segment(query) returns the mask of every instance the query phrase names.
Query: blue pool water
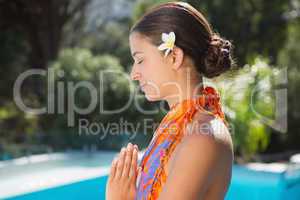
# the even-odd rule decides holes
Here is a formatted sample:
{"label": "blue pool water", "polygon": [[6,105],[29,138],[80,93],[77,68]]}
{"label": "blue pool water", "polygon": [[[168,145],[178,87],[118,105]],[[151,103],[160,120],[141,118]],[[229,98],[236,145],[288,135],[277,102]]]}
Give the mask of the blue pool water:
{"label": "blue pool water", "polygon": [[[300,200],[300,174],[299,170],[289,173],[285,172],[279,173],[256,171],[240,166],[233,166],[233,174],[230,187],[225,200],[262,200],[266,199],[271,200]],[[55,199],[60,200],[80,200],[84,199],[93,200],[105,199],[105,187],[107,179],[107,176],[91,179],[53,188],[18,196],[7,199],[10,200],[51,200]]]}
{"label": "blue pool water", "polygon": [[83,181],[76,183],[71,184],[53,188],[40,191],[27,194],[14,197],[10,198],[7,198],[7,200],[51,200],[55,199],[60,200],[79,200],[86,199],[91,200],[95,199],[100,200],[105,199],[105,187],[107,179],[107,176],[97,178]]}
{"label": "blue pool water", "polygon": [[266,199],[271,200],[300,200],[300,171],[296,170],[289,172],[285,172],[279,173],[259,171],[251,170],[245,167],[241,166],[234,166],[233,170],[233,174],[230,187],[226,197],[226,200],[262,200]]}

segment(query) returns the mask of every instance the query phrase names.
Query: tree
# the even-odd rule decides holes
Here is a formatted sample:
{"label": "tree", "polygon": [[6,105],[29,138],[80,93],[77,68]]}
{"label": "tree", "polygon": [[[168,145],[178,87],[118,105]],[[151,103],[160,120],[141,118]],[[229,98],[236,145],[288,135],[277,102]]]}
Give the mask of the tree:
{"label": "tree", "polygon": [[190,3],[200,10],[204,11],[207,15],[215,30],[229,39],[232,40],[235,47],[235,54],[240,65],[242,66],[250,60],[258,55],[268,57],[272,64],[276,64],[278,51],[282,48],[285,43],[286,37],[288,20],[283,16],[289,9],[289,1],[276,0],[272,1],[256,0],[221,0],[203,1],[189,0]]}
{"label": "tree", "polygon": [[36,0],[0,0],[0,30],[12,30],[23,33],[30,50],[30,54],[29,65],[33,68],[41,68],[43,69],[47,67],[48,61],[56,59],[61,44],[64,25],[77,15],[83,16],[84,10],[89,1],[90,0],[42,0],[44,1]]}
{"label": "tree", "polygon": [[[76,17],[77,21],[81,21],[84,15],[85,8],[90,0],[45,0],[41,1],[37,0],[0,0],[0,30],[14,32],[23,36],[28,48],[24,51],[28,51],[26,63],[18,63],[26,65],[21,67],[25,71],[28,67],[38,69],[46,69],[49,61],[55,60],[60,49],[63,35],[64,26]],[[43,101],[43,91],[41,86],[41,83],[34,79],[32,79],[26,83],[25,87],[30,88],[30,93],[34,93],[40,101]]]}

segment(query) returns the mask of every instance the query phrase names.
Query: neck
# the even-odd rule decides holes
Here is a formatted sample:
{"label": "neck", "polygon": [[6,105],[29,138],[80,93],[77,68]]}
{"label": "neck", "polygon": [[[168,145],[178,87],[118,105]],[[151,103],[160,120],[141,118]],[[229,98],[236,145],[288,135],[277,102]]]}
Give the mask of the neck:
{"label": "neck", "polygon": [[184,100],[194,98],[201,94],[202,89],[203,87],[203,83],[202,78],[198,73],[192,72],[192,71],[188,69],[185,74],[184,76],[178,76],[176,82],[176,88],[174,92],[170,95],[165,98],[170,108]]}

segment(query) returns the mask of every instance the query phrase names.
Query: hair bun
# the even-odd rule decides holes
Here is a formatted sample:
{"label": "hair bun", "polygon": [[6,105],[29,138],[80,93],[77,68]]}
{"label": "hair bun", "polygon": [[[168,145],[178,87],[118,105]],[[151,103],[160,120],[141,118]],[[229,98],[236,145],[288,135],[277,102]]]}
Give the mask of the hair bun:
{"label": "hair bun", "polygon": [[204,76],[211,78],[218,76],[223,73],[230,69],[233,62],[231,56],[232,45],[230,41],[227,40],[222,38],[218,35],[217,34],[213,34],[207,51],[207,54],[204,59]]}

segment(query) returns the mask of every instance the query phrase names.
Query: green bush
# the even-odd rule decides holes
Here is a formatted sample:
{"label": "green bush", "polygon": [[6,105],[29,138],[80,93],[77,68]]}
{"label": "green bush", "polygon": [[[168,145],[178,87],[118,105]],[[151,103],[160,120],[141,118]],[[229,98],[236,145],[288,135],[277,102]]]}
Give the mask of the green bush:
{"label": "green bush", "polygon": [[234,141],[234,148],[237,155],[240,155],[243,160],[250,160],[253,156],[253,155],[266,149],[269,143],[271,130],[270,126],[275,125],[271,123],[275,116],[275,102],[276,76],[279,70],[269,65],[267,60],[264,60],[260,58],[256,58],[253,64],[246,66],[238,71],[234,72],[234,78],[228,76],[222,77],[220,82],[217,83],[218,87],[221,88],[221,92],[226,115],[230,124],[231,133]]}
{"label": "green bush", "polygon": [[[119,148],[124,144],[128,142],[130,136],[122,132],[118,135],[108,135],[104,137],[104,133],[92,134],[88,132],[82,132],[79,135],[79,119],[86,119],[91,123],[97,123],[107,127],[113,123],[118,124],[121,118],[131,123],[137,123],[143,120],[143,113],[139,113],[134,106],[133,100],[138,100],[141,106],[148,106],[144,98],[133,94],[134,85],[130,78],[128,73],[126,73],[116,57],[109,55],[93,55],[90,50],[79,48],[73,49],[64,49],[60,55],[56,62],[52,63],[50,68],[54,73],[54,84],[56,89],[60,83],[65,87],[63,91],[64,107],[64,114],[45,115],[40,121],[43,128],[47,133],[45,139],[45,143],[49,144],[56,149],[75,148],[82,148],[86,145],[96,145],[100,148],[110,149],[111,148]],[[68,114],[70,107],[72,110],[72,102],[74,100],[76,107],[83,108],[87,108],[92,100],[90,93],[86,88],[78,88],[73,98],[69,99],[70,95],[68,88],[70,84],[74,86],[83,82],[87,82],[93,86],[97,93],[98,99],[96,106],[91,112],[84,114],[74,113],[74,125],[68,124],[70,117]],[[115,110],[121,108],[127,104],[130,105],[121,112],[110,114],[103,113],[100,109],[101,105],[104,110]],[[148,138],[140,134],[131,140],[142,145],[146,143]],[[114,71],[101,77],[99,73],[108,71]],[[57,89],[54,96],[60,98]],[[103,95],[103,100],[99,99],[99,95]],[[57,108],[58,104],[54,107]]]}

